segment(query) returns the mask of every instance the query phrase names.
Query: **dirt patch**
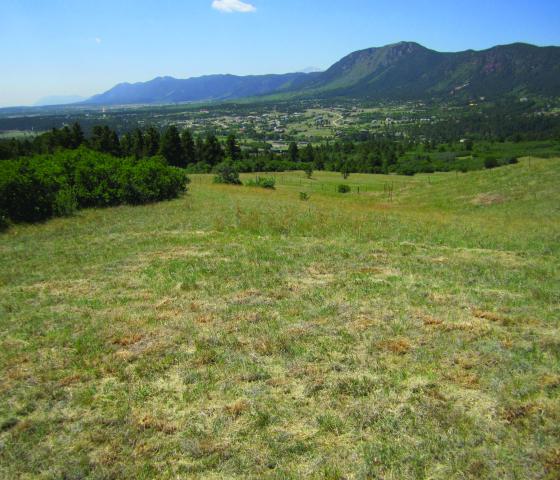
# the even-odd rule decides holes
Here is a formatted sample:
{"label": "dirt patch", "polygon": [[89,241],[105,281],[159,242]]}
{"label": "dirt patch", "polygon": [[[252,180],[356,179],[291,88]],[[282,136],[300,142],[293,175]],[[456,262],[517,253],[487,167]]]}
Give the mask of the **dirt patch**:
{"label": "dirt patch", "polygon": [[496,193],[482,193],[477,195],[472,199],[470,203],[474,205],[481,206],[487,206],[491,205],[505,203],[506,199],[503,195]]}

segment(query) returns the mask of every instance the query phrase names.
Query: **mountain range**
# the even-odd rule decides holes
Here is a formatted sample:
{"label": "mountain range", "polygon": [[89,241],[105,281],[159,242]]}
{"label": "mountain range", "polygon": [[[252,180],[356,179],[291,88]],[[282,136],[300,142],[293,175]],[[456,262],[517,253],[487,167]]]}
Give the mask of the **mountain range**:
{"label": "mountain range", "polygon": [[107,91],[93,97],[80,104],[99,105],[158,104],[204,101],[219,101],[253,97],[267,99],[352,97],[360,99],[395,100],[460,97],[501,96],[509,94],[555,96],[560,95],[560,47],[539,47],[522,43],[498,46],[483,51],[437,52],[413,42],[401,42],[395,44],[353,52],[322,72],[303,72],[274,75],[237,76],[233,75],[213,75],[183,79],[159,77],[147,82],[119,84]]}

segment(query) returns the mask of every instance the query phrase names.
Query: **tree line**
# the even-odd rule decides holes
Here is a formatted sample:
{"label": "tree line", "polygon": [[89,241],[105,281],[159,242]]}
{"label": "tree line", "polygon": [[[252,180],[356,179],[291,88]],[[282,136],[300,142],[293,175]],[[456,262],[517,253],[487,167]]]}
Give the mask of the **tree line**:
{"label": "tree line", "polygon": [[[425,137],[419,140],[398,138],[385,135],[361,133],[357,136],[349,136],[314,146],[310,143],[302,146],[292,141],[284,151],[274,151],[269,143],[254,143],[241,146],[233,133],[221,141],[212,131],[202,135],[195,135],[188,129],[181,131],[173,124],[161,131],[153,126],[142,129],[138,128],[119,136],[117,132],[106,125],[93,126],[91,135],[86,138],[78,122],[72,125],[50,131],[31,139],[16,139],[0,141],[0,159],[17,158],[38,154],[51,154],[61,150],[73,150],[83,147],[118,158],[144,159],[161,156],[169,166],[183,168],[189,173],[215,173],[224,162],[238,172],[268,172],[294,170],[323,170],[347,173],[405,174],[426,173],[455,170],[464,171],[485,168],[485,161],[476,150],[475,143],[470,137],[462,143],[440,143],[433,138]],[[509,162],[501,159],[498,164],[504,164]]]}

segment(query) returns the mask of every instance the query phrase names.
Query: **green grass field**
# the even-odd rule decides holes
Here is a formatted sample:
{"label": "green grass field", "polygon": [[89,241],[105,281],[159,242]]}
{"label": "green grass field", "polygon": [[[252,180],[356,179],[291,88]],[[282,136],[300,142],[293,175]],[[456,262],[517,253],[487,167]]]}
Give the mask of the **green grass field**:
{"label": "green grass field", "polygon": [[[145,206],[80,211],[76,216],[36,225],[17,225],[0,235],[0,478],[11,479],[302,479],[497,479],[560,478],[560,159],[523,159],[519,164],[488,171],[396,177],[353,174],[344,182],[339,174],[317,172],[310,181],[301,173],[276,174],[277,190],[214,185],[210,176],[193,176],[188,194],[178,200]],[[353,187],[345,196],[334,191],[341,182]],[[300,201],[299,192],[309,192],[310,200]]]}

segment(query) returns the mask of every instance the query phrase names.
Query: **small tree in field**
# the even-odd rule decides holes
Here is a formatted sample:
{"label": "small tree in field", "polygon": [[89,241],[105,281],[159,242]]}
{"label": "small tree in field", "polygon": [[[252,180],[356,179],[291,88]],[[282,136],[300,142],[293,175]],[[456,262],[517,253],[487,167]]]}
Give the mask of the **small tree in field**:
{"label": "small tree in field", "polygon": [[341,167],[340,171],[344,179],[347,179],[350,175],[350,170],[348,165],[347,162],[344,162]]}
{"label": "small tree in field", "polygon": [[312,163],[307,163],[309,164],[306,164],[304,171],[308,179],[311,179],[313,174],[313,168]]}
{"label": "small tree in field", "polygon": [[295,163],[299,161],[299,151],[297,143],[293,142],[292,141],[289,145],[288,150],[288,157],[290,161]]}
{"label": "small tree in field", "polygon": [[222,162],[214,168],[215,175],[214,179],[214,183],[228,184],[235,185],[241,185],[242,183],[239,177],[239,173],[230,163],[226,162]]}

